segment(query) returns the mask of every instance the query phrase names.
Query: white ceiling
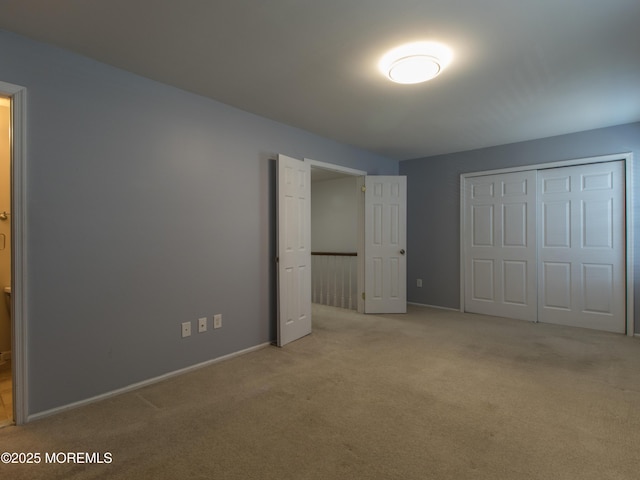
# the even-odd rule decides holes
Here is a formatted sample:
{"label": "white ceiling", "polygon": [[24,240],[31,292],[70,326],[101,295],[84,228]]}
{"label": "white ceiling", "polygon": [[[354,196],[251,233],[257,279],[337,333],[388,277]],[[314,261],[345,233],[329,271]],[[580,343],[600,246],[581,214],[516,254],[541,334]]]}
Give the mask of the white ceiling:
{"label": "white ceiling", "polygon": [[[269,118],[396,159],[415,158],[640,121],[640,0],[143,0],[5,0],[0,3],[0,28],[49,42],[121,68],[185,89]],[[446,43],[455,52],[452,64],[436,79],[420,85],[398,85],[385,80],[376,69],[377,60],[386,50],[408,41],[431,40]]]}

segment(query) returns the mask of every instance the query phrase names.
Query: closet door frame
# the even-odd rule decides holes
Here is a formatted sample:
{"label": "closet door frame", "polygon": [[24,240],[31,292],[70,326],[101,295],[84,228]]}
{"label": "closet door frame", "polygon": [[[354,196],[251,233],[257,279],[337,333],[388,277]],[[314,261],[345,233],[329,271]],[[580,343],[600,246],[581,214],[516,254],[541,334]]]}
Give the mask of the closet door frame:
{"label": "closet door frame", "polygon": [[466,173],[460,175],[460,311],[465,312],[465,279],[467,273],[465,267],[465,239],[468,234],[466,230],[466,200],[465,196],[467,179],[480,176],[545,169],[617,161],[624,161],[625,189],[625,233],[626,293],[626,335],[634,336],[634,254],[633,250],[634,242],[633,234],[634,230],[633,211],[634,200],[633,187],[633,152],[624,153],[575,159],[500,169]]}

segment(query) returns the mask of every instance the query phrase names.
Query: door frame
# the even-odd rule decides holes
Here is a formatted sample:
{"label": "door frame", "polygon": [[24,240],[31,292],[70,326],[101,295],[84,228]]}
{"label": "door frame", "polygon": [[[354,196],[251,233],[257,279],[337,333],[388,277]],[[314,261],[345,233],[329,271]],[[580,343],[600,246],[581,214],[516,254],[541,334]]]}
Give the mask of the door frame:
{"label": "door frame", "polygon": [[12,306],[12,365],[14,421],[18,426],[27,422],[28,414],[28,388],[27,325],[27,294],[26,282],[27,260],[26,235],[27,225],[27,203],[26,199],[27,187],[26,164],[27,92],[25,87],[0,81],[0,94],[11,98],[12,129],[11,148],[11,202],[12,282]]}
{"label": "door frame", "polygon": [[562,167],[593,164],[616,161],[624,161],[625,189],[625,254],[626,260],[625,264],[626,292],[626,336],[634,336],[634,254],[633,250],[634,242],[634,233],[633,207],[634,203],[633,180],[633,152],[628,152],[622,153],[560,161],[500,169],[465,173],[460,175],[460,301],[460,311],[465,312],[465,265],[464,242],[467,233],[465,229],[466,209],[466,179],[474,177],[497,174],[556,168]]}
{"label": "door frame", "polygon": [[[357,249],[356,247],[357,257],[357,288],[363,289],[364,283],[364,198],[359,194],[357,208],[358,214],[358,218]],[[365,171],[342,166],[335,164],[305,158],[304,161],[309,163],[311,167],[335,172],[350,176],[357,176],[357,188],[359,192],[364,185],[364,178],[368,173]],[[357,313],[364,313],[364,300],[359,292],[357,298]],[[313,195],[310,200],[313,202]]]}

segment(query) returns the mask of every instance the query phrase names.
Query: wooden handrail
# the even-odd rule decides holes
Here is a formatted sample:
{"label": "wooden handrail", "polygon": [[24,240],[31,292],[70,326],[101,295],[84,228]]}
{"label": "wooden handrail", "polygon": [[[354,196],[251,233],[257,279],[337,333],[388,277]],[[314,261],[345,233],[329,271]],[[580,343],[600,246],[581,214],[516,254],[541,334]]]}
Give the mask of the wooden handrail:
{"label": "wooden handrail", "polygon": [[311,255],[318,256],[357,256],[357,253],[334,252],[313,252],[312,250]]}

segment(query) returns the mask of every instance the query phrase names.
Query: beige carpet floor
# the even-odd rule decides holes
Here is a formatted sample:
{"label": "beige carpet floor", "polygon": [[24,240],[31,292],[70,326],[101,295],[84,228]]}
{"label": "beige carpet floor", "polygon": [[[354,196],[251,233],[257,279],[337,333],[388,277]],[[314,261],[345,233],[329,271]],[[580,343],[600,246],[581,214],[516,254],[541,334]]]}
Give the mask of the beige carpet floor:
{"label": "beige carpet floor", "polygon": [[[616,480],[640,478],[640,339],[594,331],[539,324],[411,306],[407,315],[365,316],[329,307],[314,306],[314,333],[282,349],[270,347],[122,395],[18,427],[0,429],[0,451],[41,453],[41,464],[0,464],[0,478],[13,479],[398,479],[537,479]],[[44,455],[55,452],[110,453],[111,464],[46,463]]]}

